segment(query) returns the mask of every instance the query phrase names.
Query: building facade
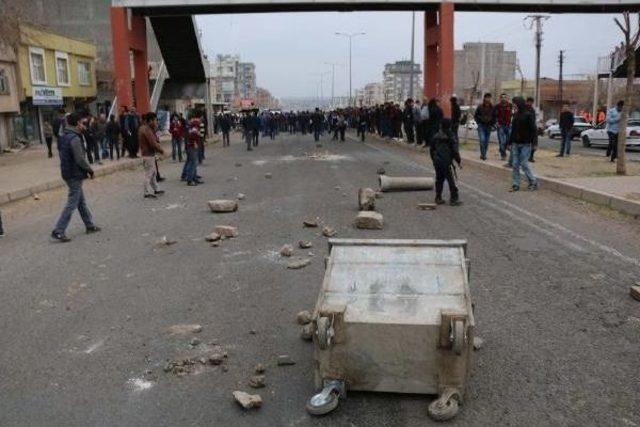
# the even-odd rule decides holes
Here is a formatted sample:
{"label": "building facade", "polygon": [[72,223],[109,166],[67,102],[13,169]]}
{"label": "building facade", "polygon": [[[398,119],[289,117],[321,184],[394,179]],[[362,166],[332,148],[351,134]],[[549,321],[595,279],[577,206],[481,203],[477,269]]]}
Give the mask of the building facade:
{"label": "building facade", "polygon": [[462,100],[464,104],[477,103],[484,93],[491,93],[495,95],[500,91],[501,83],[515,79],[517,63],[517,56],[515,51],[504,51],[504,43],[492,43],[471,42],[463,44],[463,49],[454,51],[454,62],[455,66],[454,79],[454,93]]}
{"label": "building facade", "polygon": [[5,148],[13,146],[14,129],[14,119],[19,112],[19,96],[18,83],[17,58],[14,49],[5,45],[0,45],[0,155]]}
{"label": "building facade", "polygon": [[237,71],[240,59],[239,55],[227,55],[217,54],[212,64],[210,74],[211,78],[212,94],[213,96],[212,101],[226,104],[230,106],[234,103],[236,97]]}
{"label": "building facade", "polygon": [[[383,97],[385,102],[404,103],[405,100],[410,97],[412,92],[414,98],[421,96],[422,90],[421,81],[422,81],[420,65],[409,61],[396,61],[398,62],[386,64],[383,73]],[[412,72],[413,67],[413,91],[411,90]]]}
{"label": "building facade", "polygon": [[256,100],[257,95],[256,72],[255,64],[248,62],[239,62],[237,66],[237,88],[239,97],[244,100]]}
{"label": "building facade", "polygon": [[95,100],[97,94],[96,73],[96,46],[89,42],[74,39],[40,29],[34,26],[22,24],[20,28],[20,39],[17,49],[17,53],[20,111],[15,123],[15,137],[27,140],[42,140],[41,130],[44,121],[52,122],[59,109],[63,108],[69,111],[85,108]]}
{"label": "building facade", "polygon": [[[384,87],[383,83],[376,82],[374,83],[365,84],[363,97],[365,106],[371,106],[384,103]],[[414,90],[417,94],[421,93],[419,86],[415,86]]]}

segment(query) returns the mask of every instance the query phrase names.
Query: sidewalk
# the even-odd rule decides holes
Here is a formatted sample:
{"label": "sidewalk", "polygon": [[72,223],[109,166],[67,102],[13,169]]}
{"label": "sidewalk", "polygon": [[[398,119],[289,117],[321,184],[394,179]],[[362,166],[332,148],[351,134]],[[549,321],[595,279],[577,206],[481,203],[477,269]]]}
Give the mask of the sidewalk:
{"label": "sidewalk", "polygon": [[[599,157],[588,155],[573,154],[569,157],[557,158],[555,151],[540,149],[536,151],[536,162],[531,165],[538,179],[541,188],[557,192],[561,194],[607,207],[640,219],[640,164],[633,162],[627,162],[627,176],[617,176],[615,172],[615,164],[610,162],[603,156]],[[493,143],[489,145],[489,158],[486,162],[479,159],[479,147],[476,141],[460,144],[460,152],[464,164],[487,172],[505,179],[505,189],[509,189],[512,169],[504,166],[506,162],[500,160],[497,151],[497,144]],[[401,142],[390,142],[396,145],[415,150],[421,150],[421,148]],[[385,140],[376,136],[376,140]]]}
{"label": "sidewalk", "polygon": [[[54,147],[54,158],[48,159],[46,146],[40,145],[35,145],[16,153],[6,153],[0,156],[0,205],[30,197],[37,194],[66,185],[60,175],[60,162]],[[118,161],[105,160],[103,165],[92,164],[96,177],[113,173],[120,170],[136,168],[141,163],[140,159],[122,158]]]}

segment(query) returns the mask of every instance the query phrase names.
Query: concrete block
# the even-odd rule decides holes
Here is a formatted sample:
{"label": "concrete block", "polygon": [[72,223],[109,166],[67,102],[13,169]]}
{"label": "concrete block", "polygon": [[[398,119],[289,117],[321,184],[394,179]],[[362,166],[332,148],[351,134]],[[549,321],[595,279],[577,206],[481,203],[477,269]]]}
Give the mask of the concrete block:
{"label": "concrete block", "polygon": [[583,189],[582,195],[582,199],[589,202],[599,205],[610,207],[612,195],[604,193],[598,191],[592,190]]}
{"label": "concrete block", "polygon": [[623,199],[618,197],[612,196],[610,200],[610,207],[614,209],[633,216],[636,217],[640,217],[640,203],[634,201]]}
{"label": "concrete block", "polygon": [[383,229],[383,218],[382,214],[372,211],[360,211],[355,220],[355,226],[360,229]]}
{"label": "concrete block", "polygon": [[47,183],[42,183],[31,187],[30,190],[30,191],[32,194],[36,194],[41,193],[47,190]]}
{"label": "concrete block", "polygon": [[10,192],[9,193],[9,199],[12,201],[20,200],[31,196],[31,192],[29,188],[25,188],[23,189],[17,190]]}
{"label": "concrete block", "polygon": [[583,189],[582,187],[567,183],[558,181],[557,184],[557,188],[555,191],[568,196],[580,199],[582,198]]}
{"label": "concrete block", "polygon": [[64,180],[61,178],[60,178],[47,182],[47,190],[52,190],[64,186],[65,184]]}

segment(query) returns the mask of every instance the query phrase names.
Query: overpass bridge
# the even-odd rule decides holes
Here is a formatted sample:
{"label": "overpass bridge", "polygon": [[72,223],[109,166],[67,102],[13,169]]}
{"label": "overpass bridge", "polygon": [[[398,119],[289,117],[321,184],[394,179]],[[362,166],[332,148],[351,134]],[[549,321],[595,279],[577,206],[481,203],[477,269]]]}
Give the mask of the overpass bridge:
{"label": "overpass bridge", "polygon": [[[447,1],[425,0],[112,0],[111,18],[117,98],[120,106],[136,106],[141,113],[149,110],[149,95],[145,17],[149,17],[171,80],[183,82],[204,82],[208,72],[205,68],[198,34],[193,16],[200,14],[339,11],[424,11],[425,68],[424,77],[424,97],[448,99],[453,89],[454,43],[454,11],[577,13],[615,13],[625,11],[640,11],[640,0],[607,0],[603,1],[583,0],[455,0]],[[133,56],[134,75],[138,77],[134,86],[130,63]],[[445,108],[449,102],[443,102]]]}

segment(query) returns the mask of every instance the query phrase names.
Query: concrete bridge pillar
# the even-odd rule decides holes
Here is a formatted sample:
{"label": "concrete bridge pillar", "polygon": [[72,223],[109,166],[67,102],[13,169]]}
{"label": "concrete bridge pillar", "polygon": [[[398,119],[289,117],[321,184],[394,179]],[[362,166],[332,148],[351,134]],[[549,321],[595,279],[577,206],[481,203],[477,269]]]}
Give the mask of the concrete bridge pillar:
{"label": "concrete bridge pillar", "polygon": [[424,55],[425,62],[424,73],[424,97],[428,99],[438,98],[446,117],[450,117],[450,106],[449,99],[453,93],[454,51],[454,4],[442,2],[438,9],[425,12],[425,21],[424,30],[425,34]]}
{"label": "concrete bridge pillar", "polygon": [[136,107],[137,111],[142,114],[149,112],[150,104],[149,73],[147,51],[146,24],[144,17],[131,14],[126,8],[111,7],[111,22],[116,96],[119,107]]}

